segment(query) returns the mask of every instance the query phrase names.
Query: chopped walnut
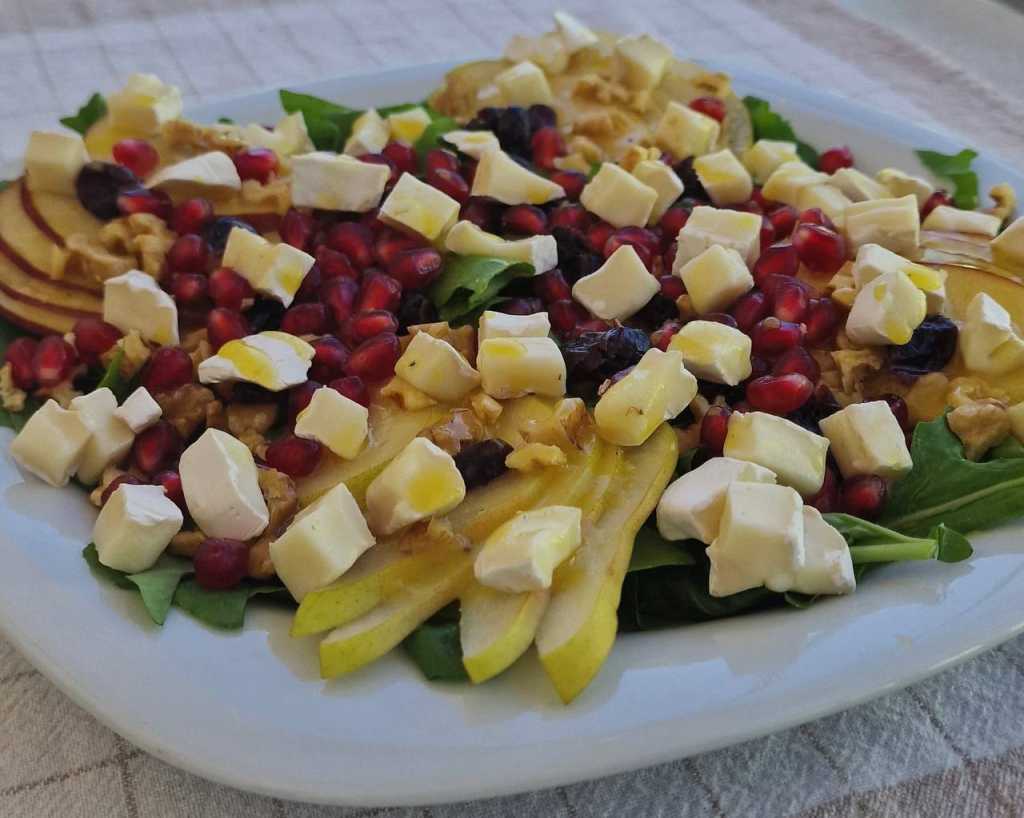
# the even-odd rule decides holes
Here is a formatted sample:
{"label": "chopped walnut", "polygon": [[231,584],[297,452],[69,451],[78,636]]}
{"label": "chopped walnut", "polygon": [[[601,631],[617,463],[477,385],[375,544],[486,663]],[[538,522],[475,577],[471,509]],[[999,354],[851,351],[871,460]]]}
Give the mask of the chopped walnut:
{"label": "chopped walnut", "polygon": [[592,163],[588,162],[586,158],[581,153],[575,152],[562,157],[556,157],[553,161],[554,166],[559,170],[577,172],[585,174],[589,172]]}
{"label": "chopped walnut", "polygon": [[[277,419],[278,413],[278,405],[271,403],[255,403],[251,404],[233,403],[227,406],[225,410],[227,430],[249,448],[257,457],[264,458],[269,444],[264,434],[272,428]],[[209,415],[207,415],[207,425],[209,425]]]}
{"label": "chopped walnut", "polygon": [[458,454],[463,443],[476,442],[485,439],[485,430],[483,425],[472,411],[467,409],[454,409],[445,419],[424,431],[421,435],[429,439],[445,451],[452,455]]}
{"label": "chopped walnut", "polygon": [[27,393],[19,388],[14,384],[11,363],[5,363],[0,369],[0,402],[5,410],[12,412],[19,412],[23,410],[27,397]]}
{"label": "chopped walnut", "polygon": [[488,424],[493,424],[500,416],[503,410],[502,404],[484,392],[480,391],[473,394],[469,400],[471,408],[481,422]]}
{"label": "chopped walnut", "polygon": [[852,396],[862,396],[864,384],[869,375],[882,369],[885,363],[885,356],[880,350],[873,348],[847,348],[836,350],[831,353],[832,358],[839,372],[842,391]]}
{"label": "chopped walnut", "polygon": [[89,495],[89,501],[98,508],[102,506],[102,494],[110,483],[117,478],[127,473],[123,470],[115,466],[108,466],[102,473],[99,483]]}
{"label": "chopped walnut", "polygon": [[182,338],[181,347],[187,352],[195,367],[213,355],[214,351],[207,337],[207,330],[204,328],[199,328],[190,332]]}
{"label": "chopped walnut", "polygon": [[193,558],[201,545],[206,540],[206,536],[200,529],[185,529],[180,531],[172,538],[167,550],[170,553],[175,555],[189,558]]}
{"label": "chopped walnut", "polygon": [[1015,191],[1013,187],[1007,183],[1001,183],[992,187],[988,193],[994,202],[994,206],[988,209],[989,213],[997,217],[1004,222],[1012,215],[1016,206],[1017,199]]}
{"label": "chopped walnut", "polygon": [[393,399],[403,410],[414,411],[436,405],[438,401],[415,387],[396,374],[392,379],[381,388],[380,397],[384,399]]}
{"label": "chopped walnut", "polygon": [[600,147],[587,136],[579,135],[570,138],[567,146],[569,153],[579,153],[588,163],[588,170],[590,164],[601,161],[604,157],[604,153]]}
{"label": "chopped walnut", "polygon": [[679,315],[679,319],[684,322],[692,320],[697,317],[697,313],[692,303],[691,297],[687,294],[683,294],[676,299],[676,305]]}
{"label": "chopped walnut", "polygon": [[169,422],[183,439],[187,440],[206,421],[208,405],[216,401],[214,393],[208,388],[194,384],[186,384],[170,392],[157,393],[154,398],[162,409],[163,419]]}
{"label": "chopped walnut", "polygon": [[35,392],[35,397],[42,399],[53,399],[64,409],[68,409],[72,400],[82,394],[82,393],[73,387],[71,378],[50,387],[40,387]]}
{"label": "chopped walnut", "polygon": [[70,274],[101,282],[129,271],[136,267],[137,261],[134,256],[117,254],[108,250],[96,239],[80,234],[72,234],[66,238],[64,252],[61,256],[63,263],[59,269],[61,275]]}
{"label": "chopped walnut", "polygon": [[558,446],[540,443],[529,443],[524,446],[512,452],[505,458],[505,465],[510,469],[521,471],[532,471],[551,466],[564,466],[568,462],[565,452]]}
{"label": "chopped walnut", "polygon": [[631,94],[630,90],[621,84],[605,78],[596,73],[589,73],[581,76],[574,82],[571,95],[577,99],[590,100],[606,105],[614,103],[626,103],[630,98]]}
{"label": "chopped walnut", "polygon": [[130,256],[134,259],[133,265],[159,280],[163,274],[165,257],[175,239],[175,235],[158,216],[145,213],[137,213],[108,222],[99,232],[98,240],[109,251]]}
{"label": "chopped walnut", "polygon": [[[569,144],[574,148],[579,149],[574,143],[575,139],[593,137],[605,138],[618,136],[626,132],[632,126],[632,120],[621,111],[613,109],[607,109],[585,113],[578,116],[572,125],[573,133],[577,135]],[[588,155],[585,150],[581,150],[584,155]],[[600,161],[600,157],[593,160]]]}
{"label": "chopped walnut", "polygon": [[203,125],[184,119],[175,119],[163,124],[161,135],[164,143],[174,151],[179,158],[186,158],[212,151],[222,151],[230,153],[245,147],[246,143],[228,129],[212,125]]}
{"label": "chopped walnut", "polygon": [[979,461],[988,450],[1004,441],[1010,433],[1011,425],[1006,405],[1000,401],[988,399],[961,404],[947,415],[947,422],[950,428],[964,444],[964,455],[968,460]]}
{"label": "chopped walnut", "polygon": [[593,436],[593,423],[584,403],[581,398],[567,398],[559,401],[550,417],[542,421],[529,420],[521,433],[526,443],[539,443],[556,446],[567,452],[581,449]]}
{"label": "chopped walnut", "polygon": [[109,349],[100,356],[101,363],[106,367],[110,364],[119,349],[124,351],[120,366],[120,372],[123,378],[131,379],[142,369],[150,355],[150,350],[137,330],[131,330],[128,334],[119,339],[114,346]]}
{"label": "chopped walnut", "polygon": [[[223,431],[227,431],[227,417],[224,403],[219,399],[211,402],[206,405],[206,409],[205,424],[206,428],[211,428],[218,429]],[[265,458],[265,450],[259,452],[253,451],[261,458]]]}
{"label": "chopped walnut", "polygon": [[409,334],[402,339],[402,346],[403,350],[417,333],[424,332],[440,340],[446,341],[453,347],[469,362],[475,361],[476,352],[476,331],[470,324],[457,328],[452,328],[446,321],[427,324],[413,325],[408,328]]}
{"label": "chopped walnut", "polygon": [[258,482],[268,508],[269,522],[263,533],[251,544],[249,552],[249,577],[260,579],[272,577],[275,573],[270,554],[270,544],[281,535],[298,511],[298,498],[294,483],[290,477],[276,470],[269,468],[259,468],[258,473]]}
{"label": "chopped walnut", "polygon": [[631,172],[635,169],[637,165],[644,161],[657,161],[661,156],[661,150],[655,147],[644,147],[637,144],[632,144],[618,160],[618,164],[626,171]]}
{"label": "chopped walnut", "polygon": [[285,214],[291,206],[291,183],[289,178],[276,178],[264,184],[254,180],[243,180],[240,192],[241,201],[249,205],[253,205],[257,212],[271,211],[278,214]]}
{"label": "chopped walnut", "polygon": [[1008,405],[1010,401],[1008,393],[1001,389],[992,386],[980,378],[966,376],[955,378],[950,382],[946,397],[947,404],[956,408],[979,400],[993,399]]}

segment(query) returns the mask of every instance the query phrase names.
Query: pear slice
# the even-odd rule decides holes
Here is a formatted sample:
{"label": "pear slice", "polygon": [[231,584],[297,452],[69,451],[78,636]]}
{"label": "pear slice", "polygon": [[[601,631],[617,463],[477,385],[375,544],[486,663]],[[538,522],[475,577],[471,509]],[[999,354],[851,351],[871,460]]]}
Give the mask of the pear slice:
{"label": "pear slice", "polygon": [[541,661],[564,703],[569,703],[590,683],[609,654],[617,631],[617,609],[636,534],[656,505],[676,466],[678,450],[675,432],[665,423],[644,445],[626,450],[624,467],[606,510],[584,539],[573,560],[557,570],[549,604],[538,630],[536,642]]}

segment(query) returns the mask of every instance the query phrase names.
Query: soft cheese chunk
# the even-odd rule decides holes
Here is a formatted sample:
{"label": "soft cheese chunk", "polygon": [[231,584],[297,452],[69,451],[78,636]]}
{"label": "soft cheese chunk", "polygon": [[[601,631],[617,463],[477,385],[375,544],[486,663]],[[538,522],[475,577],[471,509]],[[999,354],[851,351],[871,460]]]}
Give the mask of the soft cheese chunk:
{"label": "soft cheese chunk", "polygon": [[417,106],[406,110],[393,113],[388,115],[387,120],[391,139],[411,145],[417,142],[431,122],[430,116],[422,106]]}
{"label": "soft cheese chunk", "polygon": [[164,489],[159,486],[121,484],[111,495],[103,506],[94,524],[93,539],[100,563],[110,568],[128,573],[138,573],[152,567],[183,525],[183,515],[177,505],[165,495]]}
{"label": "soft cheese chunk", "polygon": [[729,210],[721,210],[706,206],[698,206],[693,209],[688,220],[679,233],[677,239],[678,246],[673,266],[673,274],[678,275],[685,264],[713,245],[719,245],[737,251],[747,266],[753,265],[760,253],[760,232],[763,218],[758,214]]}
{"label": "soft cheese chunk", "polygon": [[246,143],[255,147],[264,147],[275,151],[281,156],[289,156],[313,151],[313,144],[309,136],[303,112],[297,111],[284,117],[275,125],[274,130],[269,130],[261,125],[251,123],[236,130],[232,129],[229,133],[236,133]]}
{"label": "soft cheese chunk", "polygon": [[686,408],[697,394],[697,379],[685,369],[680,352],[651,348],[628,374],[610,387],[600,398],[594,410],[594,419],[600,436],[611,443],[624,446],[638,446],[645,442],[663,422],[674,418]]}
{"label": "soft cheese chunk", "polygon": [[557,344],[549,337],[506,337],[486,339],[479,346],[477,362],[484,392],[498,400],[519,397],[531,393],[560,398],[565,394],[566,382],[566,372],[565,361]]}
{"label": "soft cheese chunk", "polygon": [[551,587],[554,570],[574,553],[581,543],[581,509],[569,506],[549,506],[538,509],[519,512],[493,532],[486,540],[474,563],[474,572],[477,579],[483,585],[511,593],[522,593]]}
{"label": "soft cheese chunk", "polygon": [[209,537],[221,537],[245,541],[260,535],[266,527],[269,519],[267,506],[258,483],[257,468],[249,448],[228,433],[209,427],[203,434],[182,453],[179,463],[179,471],[186,503],[192,517],[200,529]]}
{"label": "soft cheese chunk", "polygon": [[740,203],[749,199],[753,191],[753,184],[750,174],[732,151],[727,148],[722,150],[697,157],[693,163],[693,168],[706,191],[714,204],[720,206]]}
{"label": "soft cheese chunk", "polygon": [[458,401],[480,384],[480,375],[450,343],[420,331],[413,337],[395,366],[395,373],[421,391],[439,401],[452,402]]}
{"label": "soft cheese chunk", "polygon": [[965,363],[970,370],[984,374],[1000,376],[1024,366],[1024,341],[1006,309],[994,299],[985,293],[977,293],[968,305],[959,337],[960,350]]}
{"label": "soft cheese chunk", "polygon": [[656,224],[672,204],[683,194],[684,184],[674,170],[664,162],[655,159],[641,161],[633,168],[632,175],[645,185],[656,191],[657,197],[646,224],[652,225]]}
{"label": "soft cheese chunk", "polygon": [[321,387],[315,391],[307,407],[298,414],[295,424],[295,434],[300,437],[316,440],[338,456],[347,459],[352,459],[361,451],[368,435],[368,409],[329,387]]}
{"label": "soft cheese chunk", "polygon": [[798,160],[795,143],[788,141],[760,139],[744,151],[741,159],[744,165],[750,173],[756,183],[763,184],[780,165]]}
{"label": "soft cheese chunk", "polygon": [[293,204],[297,206],[349,212],[367,212],[379,204],[389,177],[389,170],[386,166],[367,163],[349,156],[323,152],[313,152],[294,157],[291,162],[292,172],[291,186]]}
{"label": "soft cheese chunk", "polygon": [[494,257],[510,261],[530,263],[533,267],[535,274],[541,274],[554,268],[558,265],[557,242],[552,235],[537,235],[515,240],[508,240],[483,230],[472,222],[464,220],[456,223],[448,232],[445,238],[445,247],[451,252],[461,255],[473,255]]}
{"label": "soft cheese chunk", "polygon": [[579,279],[572,287],[573,297],[600,318],[608,320],[623,320],[638,312],[660,289],[657,279],[651,275],[633,247],[629,245],[622,245],[593,273]]}
{"label": "soft cheese chunk", "polygon": [[935,191],[935,186],[923,178],[911,175],[894,168],[886,168],[879,171],[876,175],[876,180],[890,190],[890,195],[894,197],[915,196],[918,208],[922,207],[928,199]]}
{"label": "soft cheese chunk", "polygon": [[830,449],[844,478],[873,474],[889,479],[901,477],[911,470],[913,464],[903,431],[888,405],[882,400],[873,402],[852,404],[820,421],[821,430],[830,443]]}
{"label": "soft cheese chunk", "polygon": [[354,498],[344,483],[338,483],[335,487],[298,513],[288,526],[284,533],[270,544],[270,555],[275,571],[296,601],[300,602],[309,592],[326,586],[346,572],[362,554],[376,543]]}
{"label": "soft cheese chunk", "polygon": [[90,432],[90,438],[82,454],[76,477],[86,485],[93,485],[98,482],[104,469],[121,461],[128,453],[134,440],[134,433],[115,414],[117,407],[117,399],[109,388],[104,387],[72,399],[69,408],[77,413]]}
{"label": "soft cheese chunk", "polygon": [[182,115],[182,93],[176,86],[164,83],[154,74],[136,73],[130,75],[123,89],[107,97],[107,104],[111,122],[118,129],[141,135],[155,135],[163,124]]}
{"label": "soft cheese chunk", "polygon": [[718,535],[727,489],[732,483],[738,481],[768,483],[776,483],[776,476],[772,471],[752,463],[725,457],[714,457],[678,478],[667,487],[658,504],[656,515],[658,531],[667,540],[697,539],[710,544]]}
{"label": "soft cheese chunk", "polygon": [[860,202],[874,199],[889,198],[893,195],[889,189],[865,174],[851,167],[845,167],[837,170],[831,174],[828,184],[838,189],[852,202]]}
{"label": "soft cheese chunk", "polygon": [[947,276],[947,272],[915,263],[877,244],[865,244],[858,251],[852,269],[853,280],[858,288],[863,288],[871,281],[886,273],[904,272],[925,295],[928,315],[941,314],[945,306],[946,292],[945,284]]}
{"label": "soft cheese chunk", "polygon": [[77,411],[62,409],[55,400],[50,399],[30,417],[10,445],[10,453],[15,462],[31,473],[53,486],[65,486],[79,466],[91,436],[90,430]]}
{"label": "soft cheese chunk", "polygon": [[927,315],[927,300],[923,292],[917,288],[906,273],[898,271],[879,276],[858,292],[847,319],[846,330],[848,336],[854,343],[864,345],[902,345],[909,342],[914,331]]}
{"label": "soft cheese chunk", "polygon": [[401,231],[416,233],[431,242],[440,241],[448,230],[457,221],[460,205],[456,200],[436,188],[421,181],[406,171],[381,205],[378,218],[385,223]]}
{"label": "soft cheese chunk", "polygon": [[384,469],[367,488],[366,496],[367,518],[371,528],[377,535],[387,535],[415,522],[452,510],[464,499],[466,490],[464,481],[451,455],[426,438],[418,437],[412,440]]}
{"label": "soft cheese chunk", "polygon": [[284,242],[272,243],[257,234],[240,227],[234,227],[230,232],[223,256],[223,265],[231,268],[248,281],[256,291],[278,300],[287,307],[291,304],[305,277],[316,261],[312,256]]}
{"label": "soft cheese chunk", "polygon": [[212,151],[182,161],[161,169],[146,182],[149,187],[165,189],[170,195],[183,198],[192,194],[217,196],[237,191],[241,189],[241,181],[234,163],[228,155],[219,151]]}
{"label": "soft cheese chunk", "polygon": [[706,550],[711,563],[709,589],[711,596],[722,597],[753,588],[764,586],[774,591],[784,591],[791,588],[798,572],[805,562],[803,513],[801,496],[792,488],[766,483],[732,482],[727,489],[718,536]]}
{"label": "soft cheese chunk", "polygon": [[761,412],[736,413],[730,418],[724,449],[725,456],[755,463],[776,473],[779,483],[792,487],[805,496],[814,496],[823,484],[829,440],[783,418]]}
{"label": "soft cheese chunk", "polygon": [[677,160],[705,154],[717,143],[720,133],[720,124],[713,118],[674,101],[669,101],[654,134],[654,141],[657,146],[668,152]]}
{"label": "soft cheese chunk", "polygon": [[550,321],[547,312],[542,312],[526,315],[514,315],[491,311],[484,311],[479,321],[478,332],[478,343],[483,344],[486,340],[494,338],[539,337],[548,337],[550,330]]}
{"label": "soft cheese chunk", "polygon": [[780,164],[772,173],[765,182],[762,189],[762,196],[770,201],[780,202],[795,207],[799,207],[798,200],[802,190],[813,185],[824,184],[829,181],[829,175],[816,171],[798,159]]}
{"label": "soft cheese chunk", "polygon": [[647,185],[616,164],[604,162],[600,169],[584,188],[580,200],[585,208],[616,227],[636,225],[642,226],[647,224],[658,198],[657,190]]}
{"label": "soft cheese chunk", "polygon": [[754,281],[741,255],[734,249],[715,244],[711,246],[683,265],[677,273],[685,284],[693,306],[698,314],[720,311],[731,305],[734,301],[753,287]]}
{"label": "soft cheese chunk", "polygon": [[982,235],[991,238],[995,237],[999,232],[1002,221],[998,216],[977,211],[964,210],[946,205],[939,205],[932,210],[924,220],[921,227],[928,230],[959,232]]}
{"label": "soft cheese chunk", "polygon": [[844,228],[851,250],[856,250],[863,245],[870,243],[878,244],[902,255],[913,254],[918,248],[920,240],[920,219],[917,201],[913,195],[900,198],[876,199],[852,204],[846,210]]}
{"label": "soft cheese chunk", "polygon": [[615,48],[621,59],[625,70],[627,84],[634,89],[647,90],[652,89],[659,84],[672,57],[671,48],[647,35],[621,37],[617,42]]}
{"label": "soft cheese chunk", "polygon": [[162,414],[162,409],[149,392],[146,387],[140,386],[114,411],[114,415],[134,433],[137,434],[155,424],[160,418]]}
{"label": "soft cheese chunk", "polygon": [[27,183],[30,190],[67,196],[76,196],[75,184],[78,174],[89,160],[88,152],[81,136],[77,134],[33,131],[30,137],[25,157],[25,167]]}
{"label": "soft cheese chunk", "polygon": [[835,187],[829,184],[819,184],[808,186],[801,189],[797,197],[797,209],[801,211],[813,208],[819,208],[837,227],[841,228],[844,222],[845,210],[853,202]]}
{"label": "soft cheese chunk", "polygon": [[276,392],[305,382],[314,354],[313,347],[298,337],[278,331],[267,331],[227,342],[214,355],[200,363],[197,373],[201,383],[218,383],[228,381],[246,381]]}
{"label": "soft cheese chunk", "polygon": [[169,294],[160,288],[152,276],[138,270],[131,270],[119,276],[107,279],[104,283],[103,319],[126,334],[134,330],[145,339],[161,345],[176,345],[179,341],[178,316],[175,302]]}
{"label": "soft cheese chunk", "polygon": [[552,93],[544,72],[536,65],[529,61],[523,61],[495,75],[494,82],[499,90],[506,105],[529,106],[535,104],[551,105],[553,101]]}
{"label": "soft cheese chunk", "polygon": [[802,510],[804,530],[804,565],[797,570],[789,590],[811,595],[824,594],[846,594],[855,591],[856,583],[849,547],[844,537],[824,520],[820,512],[812,506],[804,506]]}
{"label": "soft cheese chunk", "polygon": [[1013,267],[1019,267],[1024,266],[1024,215],[1014,221],[995,238],[990,243],[993,254],[995,260]]}
{"label": "soft cheese chunk", "polygon": [[598,44],[599,39],[596,33],[575,17],[567,12],[563,11],[555,11],[554,16],[557,31],[563,41],[566,52],[570,54],[587,47]]}
{"label": "soft cheese chunk", "polygon": [[455,147],[459,152],[478,160],[486,153],[501,150],[500,142],[493,132],[484,130],[483,131],[453,130],[442,135],[441,139]]}
{"label": "soft cheese chunk", "polygon": [[735,386],[751,374],[751,353],[752,345],[750,337],[736,328],[712,321],[694,320],[684,325],[670,342],[669,349],[680,352],[685,366],[689,371],[702,380]]}
{"label": "soft cheese chunk", "polygon": [[528,204],[540,205],[566,196],[562,187],[520,165],[502,150],[485,152],[480,159],[475,174],[471,192],[472,196],[483,196],[492,198],[509,205]]}
{"label": "soft cheese chunk", "polygon": [[343,153],[352,156],[359,156],[380,153],[389,140],[390,134],[390,129],[388,125],[375,109],[371,108],[358,117],[353,124],[352,131],[343,148]]}

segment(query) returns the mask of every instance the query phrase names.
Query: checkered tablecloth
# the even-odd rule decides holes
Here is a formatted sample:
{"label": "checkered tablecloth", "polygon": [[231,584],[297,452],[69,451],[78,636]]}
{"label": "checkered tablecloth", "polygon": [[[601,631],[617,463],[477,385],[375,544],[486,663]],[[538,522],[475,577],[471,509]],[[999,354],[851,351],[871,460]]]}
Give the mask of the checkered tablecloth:
{"label": "checkered tablecloth", "polygon": [[[314,807],[240,793],[176,770],[132,747],[71,703],[0,639],[0,816],[15,818],[222,816],[407,816],[560,816],[564,818],[647,816],[860,816],[904,818],[1023,815],[1024,802],[1024,637],[948,672],[876,702],[758,741],[647,770],[519,797],[425,809],[367,810]],[[73,111],[93,90],[116,88],[130,71],[152,71],[180,86],[190,101],[315,78],[500,51],[509,34],[545,30],[553,4],[536,0],[316,0],[0,0],[0,162],[18,159],[31,128],[52,127],[57,117]],[[937,121],[1013,161],[1024,161],[1024,98],[1006,98],[936,52],[847,14],[830,0],[565,0],[561,4],[595,25],[625,31],[648,31],[671,43],[678,53],[782,75],[924,122]]]}

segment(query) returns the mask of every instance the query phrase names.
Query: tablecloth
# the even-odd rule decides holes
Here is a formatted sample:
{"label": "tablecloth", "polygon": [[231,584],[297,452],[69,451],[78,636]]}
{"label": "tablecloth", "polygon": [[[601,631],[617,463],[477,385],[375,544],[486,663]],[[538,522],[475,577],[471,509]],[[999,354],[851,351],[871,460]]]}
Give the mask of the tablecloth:
{"label": "tablecloth", "polygon": [[[65,698],[0,639],[0,815],[15,818],[122,816],[262,816],[308,818],[316,816],[450,818],[458,816],[558,816],[562,818],[661,816],[736,818],[753,815],[828,818],[835,816],[1020,816],[1024,808],[1024,645],[1024,636],[930,680],[843,713],[736,747],[601,780],[503,799],[416,809],[341,809],[298,804],[234,791],[172,768],[128,744]],[[170,0],[0,0],[0,160],[19,158],[29,129],[54,126],[56,117],[73,111],[93,90],[115,88],[129,71],[152,71],[181,86],[189,101],[209,99],[268,85],[499,51],[511,33],[542,31],[549,25],[552,4],[535,0]],[[564,0],[560,4],[595,25],[627,32],[653,32],[683,54],[783,75],[923,122],[939,122],[1014,161],[1024,161],[1024,98],[1003,95],[939,53],[849,14],[831,0]]]}

